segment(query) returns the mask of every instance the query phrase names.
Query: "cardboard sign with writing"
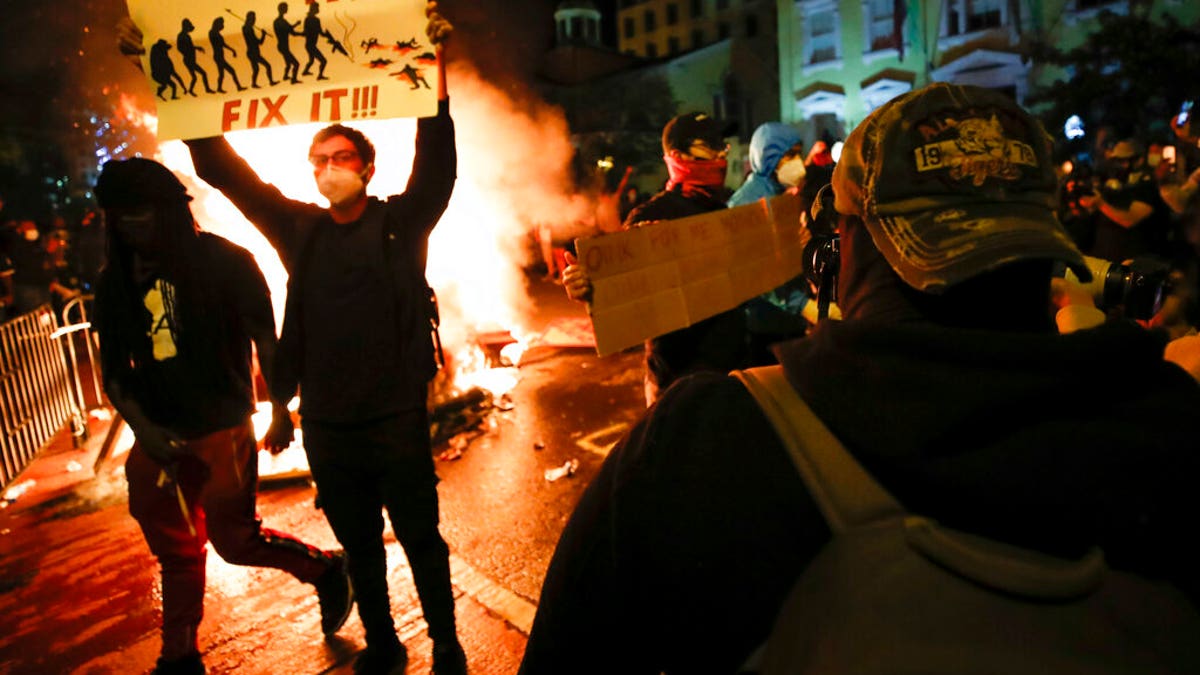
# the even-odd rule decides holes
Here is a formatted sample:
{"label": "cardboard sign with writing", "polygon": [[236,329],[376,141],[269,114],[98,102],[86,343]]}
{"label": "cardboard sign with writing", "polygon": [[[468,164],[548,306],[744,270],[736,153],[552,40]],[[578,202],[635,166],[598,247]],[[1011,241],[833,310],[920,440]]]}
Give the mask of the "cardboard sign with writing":
{"label": "cardboard sign with writing", "polygon": [[593,288],[591,314],[598,352],[605,355],[632,346],[644,340],[694,324],[777,287],[799,274],[804,244],[799,229],[800,204],[798,196],[785,195],[717,212],[649,224],[635,229],[577,240],[578,259],[587,269]]}
{"label": "cardboard sign with writing", "polygon": [[337,0],[285,3],[266,0],[127,0],[130,16],[143,32],[146,52],[141,61],[158,103],[158,138],[162,140],[215,136],[230,131],[319,122],[324,123],[432,115],[436,113],[437,72],[435,51],[425,34],[424,0]]}

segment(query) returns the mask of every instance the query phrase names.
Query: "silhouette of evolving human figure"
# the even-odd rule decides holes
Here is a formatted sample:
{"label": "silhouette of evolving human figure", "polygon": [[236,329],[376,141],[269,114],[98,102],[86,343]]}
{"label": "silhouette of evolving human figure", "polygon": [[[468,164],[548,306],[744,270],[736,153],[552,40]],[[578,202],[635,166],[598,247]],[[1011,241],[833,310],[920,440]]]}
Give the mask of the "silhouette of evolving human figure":
{"label": "silhouette of evolving human figure", "polygon": [[178,99],[178,90],[174,82],[178,81],[180,89],[188,90],[181,77],[177,72],[167,52],[172,46],[164,39],[160,39],[151,46],[149,54],[151,77],[159,86],[156,92],[157,97],[167,100],[164,93],[168,86],[171,90],[171,100]]}
{"label": "silhouette of evolving human figure", "polygon": [[273,26],[279,53],[283,56],[285,63],[285,69],[283,75],[283,80],[290,80],[293,84],[298,83],[299,62],[289,49],[289,38],[294,35],[301,35],[294,30],[300,22],[289,22],[285,17],[288,10],[288,4],[282,1],[278,6],[278,15],[274,22]]}
{"label": "silhouette of evolving human figure", "polygon": [[252,70],[251,88],[259,88],[257,82],[260,66],[265,69],[268,82],[272,85],[278,84],[273,77],[270,63],[262,56],[260,48],[267,36],[267,31],[256,28],[256,13],[248,10],[243,24],[242,32],[245,43],[245,54],[250,63]]}
{"label": "silhouette of evolving human figure", "polygon": [[230,74],[238,91],[243,91],[247,88],[241,85],[235,70],[228,62],[225,57],[226,50],[236,59],[237,55],[235,50],[227,45],[222,34],[224,27],[224,17],[218,17],[213,20],[211,28],[208,34],[213,51],[213,59],[218,68],[217,91],[221,93],[225,93],[223,86],[224,79],[226,71]]}
{"label": "silhouette of evolving human figure", "polygon": [[318,39],[326,34],[317,15],[319,11],[319,3],[314,2],[308,6],[308,13],[304,21],[303,30],[306,52],[309,57],[302,75],[309,76],[313,62],[319,63],[317,79],[322,80],[328,79],[324,74],[327,63],[327,60],[318,47]]}
{"label": "silhouette of evolving human figure", "polygon": [[204,52],[203,48],[195,45],[190,34],[195,28],[190,19],[184,18],[181,25],[181,30],[177,37],[176,46],[191,77],[190,83],[188,87],[188,93],[195,96],[194,90],[198,73],[202,79],[205,91],[209,93],[216,93],[210,86],[206,71],[197,64],[196,57],[197,52]]}

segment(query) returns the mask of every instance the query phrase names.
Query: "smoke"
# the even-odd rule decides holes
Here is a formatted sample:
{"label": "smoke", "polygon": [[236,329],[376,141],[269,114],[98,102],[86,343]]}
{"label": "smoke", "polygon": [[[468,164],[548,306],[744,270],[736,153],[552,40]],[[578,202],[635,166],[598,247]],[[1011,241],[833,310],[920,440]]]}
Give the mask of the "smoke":
{"label": "smoke", "polygon": [[[458,178],[448,207],[430,239],[427,275],[438,296],[442,318],[441,339],[450,352],[470,344],[476,333],[508,330],[521,339],[542,328],[531,324],[525,269],[537,250],[536,227],[549,224],[563,239],[591,232],[597,210],[593,197],[577,192],[570,167],[574,153],[566,120],[562,110],[545,102],[528,86],[520,69],[503,72],[504,60],[451,43],[448,86],[456,129]],[[192,206],[202,227],[234,241],[254,253],[271,287],[278,319],[286,291],[286,275],[270,246],[226,199],[196,178],[187,151],[181,142],[163,143],[155,155],[182,176],[196,199]],[[299,125],[291,127],[229,133],[227,139],[265,181],[274,184],[291,198],[323,204],[305,157],[312,136],[321,125]],[[415,120],[346,121],[364,132],[377,147],[376,174],[367,190],[380,198],[404,191],[412,161]],[[484,58],[487,74],[482,74],[472,58]],[[467,37],[457,29],[453,41]]]}
{"label": "smoke", "polygon": [[[521,311],[495,312],[497,299],[508,309],[518,309],[526,304],[524,276],[518,266],[526,265],[535,246],[536,226],[549,223],[562,233],[574,228],[583,231],[594,219],[595,203],[575,190],[570,165],[574,153],[563,111],[532,97],[516,98],[485,80],[469,67],[454,68],[448,77],[459,146],[459,182],[446,215],[431,241],[429,276],[435,287],[451,289],[452,295],[438,291],[478,324],[482,320],[497,328],[532,330],[532,326],[522,326]],[[490,299],[474,281],[488,282],[477,277],[480,270],[487,270],[502,297]],[[500,265],[489,264],[497,259],[505,262]],[[460,257],[470,264],[459,265]]]}
{"label": "smoke", "polygon": [[[543,101],[531,84],[540,57],[551,44],[553,1],[521,2],[519,11],[501,0],[442,0],[440,9],[456,26],[448,48],[448,85],[457,132],[458,180],[449,207],[430,239],[428,278],[440,297],[443,339],[450,348],[470,342],[474,332],[507,329],[520,337],[537,330],[524,311],[529,304],[524,271],[537,249],[533,235],[539,225],[549,225],[565,236],[589,231],[597,206],[572,183],[570,131],[561,110]],[[5,8],[5,36],[15,38],[6,52],[7,82],[20,81],[22,87],[54,68],[59,75],[44,98],[64,104],[85,96],[106,101],[115,122],[127,127],[145,124],[138,113],[130,114],[130,100],[142,111],[152,111],[155,98],[145,79],[117,52],[114,26],[126,10],[122,0],[71,0],[50,5],[22,3],[20,12]],[[286,274],[270,246],[225,198],[196,178],[187,151],[179,141],[157,145],[150,127],[143,125],[137,139],[121,138],[111,129],[93,141],[101,145],[91,157],[153,155],[179,173],[195,198],[193,208],[202,227],[240,244],[254,253],[268,280],[279,317],[286,291]],[[273,183],[290,197],[322,204],[305,157],[315,126],[301,126],[229,134],[229,140],[265,181]],[[404,190],[412,160],[414,120],[351,122],[369,136],[378,148],[379,162],[369,193],[384,197]],[[78,137],[80,130],[64,127],[57,134]]]}

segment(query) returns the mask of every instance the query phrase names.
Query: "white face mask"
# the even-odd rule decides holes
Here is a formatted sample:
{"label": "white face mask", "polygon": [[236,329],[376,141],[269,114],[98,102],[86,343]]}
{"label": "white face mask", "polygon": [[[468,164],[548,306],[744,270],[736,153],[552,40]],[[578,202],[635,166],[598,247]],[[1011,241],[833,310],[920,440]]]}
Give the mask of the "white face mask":
{"label": "white face mask", "polygon": [[330,201],[331,208],[348,205],[358,199],[365,189],[365,176],[369,170],[369,166],[360,173],[331,164],[317,177],[317,183],[320,193]]}
{"label": "white face mask", "polygon": [[799,185],[806,175],[803,157],[796,157],[784,161],[777,166],[776,172],[776,176],[780,183],[788,187],[795,187]]}

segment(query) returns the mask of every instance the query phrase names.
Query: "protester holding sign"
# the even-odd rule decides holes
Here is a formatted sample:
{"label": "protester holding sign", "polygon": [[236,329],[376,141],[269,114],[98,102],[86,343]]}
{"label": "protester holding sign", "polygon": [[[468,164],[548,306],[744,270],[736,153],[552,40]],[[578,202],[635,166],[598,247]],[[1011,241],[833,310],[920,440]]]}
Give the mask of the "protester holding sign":
{"label": "protester holding sign", "polygon": [[[724,183],[727,149],[721,123],[704,113],[686,113],[671,119],[663,129],[662,143],[669,179],[665,188],[629,214],[624,226],[628,229],[650,222],[675,219],[724,209],[728,195]],[[680,377],[689,373],[708,370],[724,372],[746,365],[747,343],[744,313],[737,309],[722,312],[681,329],[657,336],[647,341],[645,348],[645,394],[648,407],[657,400],[659,393]],[[571,299],[589,301],[593,290],[586,266],[573,258],[563,274],[564,286]]]}
{"label": "protester holding sign", "polygon": [[[447,545],[438,531],[438,499],[427,415],[427,385],[437,368],[430,331],[433,307],[425,273],[427,241],[448,203],[456,177],[456,151],[441,46],[453,29],[431,1],[425,5],[427,39],[437,47],[438,78],[437,115],[419,119],[411,177],[404,192],[382,200],[366,195],[366,185],[375,173],[375,148],[361,132],[337,123],[318,131],[307,151],[315,180],[329,207],[292,200],[265,183],[221,136],[186,141],[199,176],[226,195],[274,246],[290,276],[275,376],[270,384],[272,395],[287,401],[300,387],[305,449],[325,513],[346,554],[368,645],[355,662],[355,673],[402,672],[408,656],[395,631],[387,585],[382,509],[386,508],[397,538],[408,559],[433,645],[433,672],[437,675],[465,673],[467,661],[457,638]],[[140,36],[129,35],[122,45],[133,52],[140,48]]]}

